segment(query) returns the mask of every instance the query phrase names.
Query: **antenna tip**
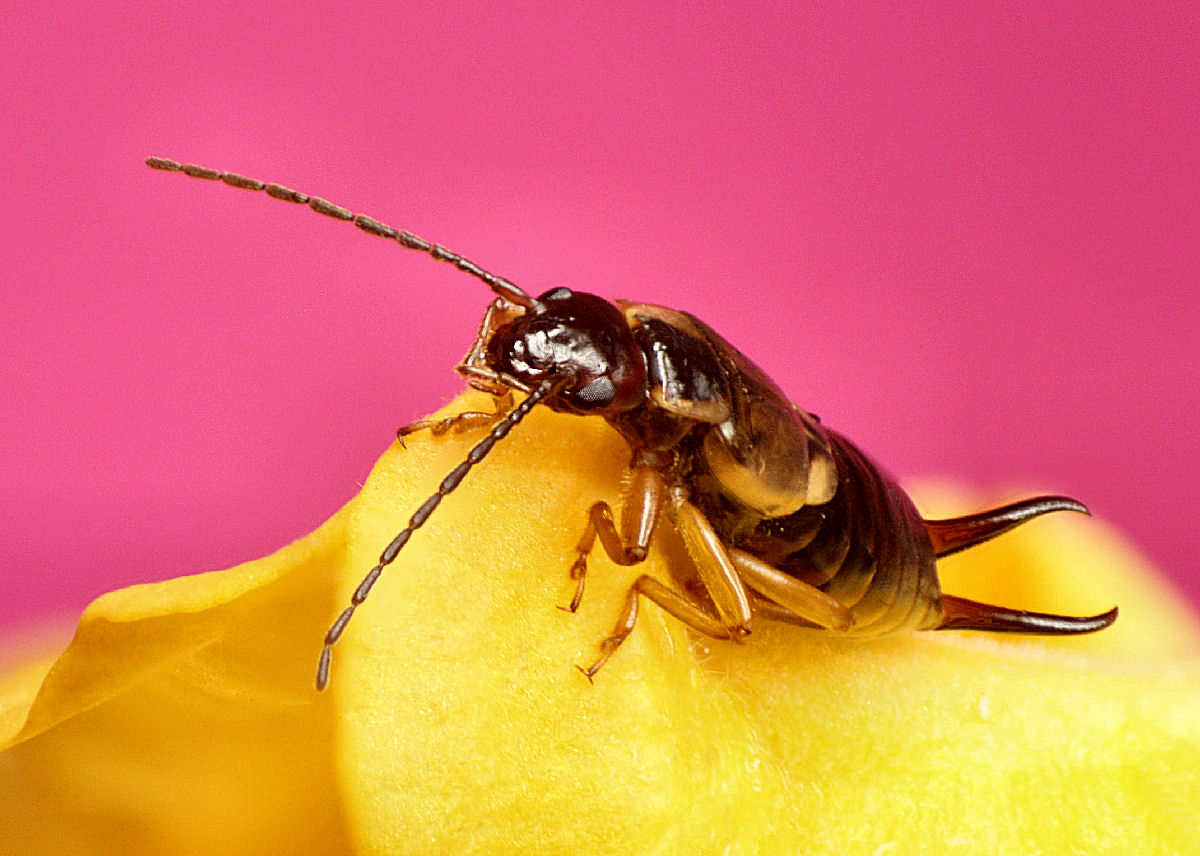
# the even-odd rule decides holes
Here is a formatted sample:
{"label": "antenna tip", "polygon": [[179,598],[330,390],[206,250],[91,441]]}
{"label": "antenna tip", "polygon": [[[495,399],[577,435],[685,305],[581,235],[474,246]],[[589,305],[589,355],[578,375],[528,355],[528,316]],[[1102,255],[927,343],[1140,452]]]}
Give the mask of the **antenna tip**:
{"label": "antenna tip", "polygon": [[329,681],[331,658],[331,650],[328,646],[323,649],[319,659],[318,667],[315,684],[317,690],[321,691],[325,689]]}
{"label": "antenna tip", "polygon": [[182,164],[169,159],[152,156],[146,158],[145,162],[148,167],[155,169],[171,171],[182,171]]}

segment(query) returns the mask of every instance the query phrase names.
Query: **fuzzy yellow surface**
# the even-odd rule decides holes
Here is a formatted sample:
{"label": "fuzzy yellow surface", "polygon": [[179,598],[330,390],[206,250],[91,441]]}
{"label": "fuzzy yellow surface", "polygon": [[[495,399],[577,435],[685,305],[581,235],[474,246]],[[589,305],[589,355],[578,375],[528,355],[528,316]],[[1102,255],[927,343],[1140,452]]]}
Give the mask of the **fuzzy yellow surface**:
{"label": "fuzzy yellow surface", "polygon": [[[664,531],[645,566],[620,569],[596,551],[582,608],[574,615],[559,610],[574,589],[566,574],[590,502],[617,501],[629,451],[601,420],[556,415],[539,407],[443,503],[385,573],[335,649],[331,687],[317,695],[311,681],[322,634],[379,552],[480,435],[415,436],[383,455],[361,493],[315,533],[265,559],[224,571],[109,593],[89,607],[68,650],[55,663],[14,669],[0,684],[0,854],[220,853],[525,854],[662,854],[1190,853],[1200,817],[1200,634],[1192,618],[1134,554],[1094,521],[1060,514],[947,563],[946,590],[1019,607],[1094,613],[1121,604],[1117,625],[1091,638],[1027,640],[968,634],[913,634],[868,643],[761,621],[746,644],[712,643],[647,604],[632,637],[591,684],[571,666],[590,662],[614,622],[630,579],[644,571],[667,581],[683,561],[677,538]],[[480,404],[468,395],[448,410]]]}

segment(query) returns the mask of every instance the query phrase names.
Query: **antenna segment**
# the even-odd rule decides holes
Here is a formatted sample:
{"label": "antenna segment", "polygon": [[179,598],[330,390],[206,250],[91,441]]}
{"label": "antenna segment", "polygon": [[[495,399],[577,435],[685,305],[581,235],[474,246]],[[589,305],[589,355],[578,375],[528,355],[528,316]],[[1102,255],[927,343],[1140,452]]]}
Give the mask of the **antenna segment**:
{"label": "antenna segment", "polygon": [[487,436],[472,448],[465,459],[443,479],[437,490],[414,512],[407,526],[396,535],[383,551],[377,563],[354,591],[350,603],[337,618],[327,633],[319,660],[316,684],[317,690],[323,690],[328,683],[333,645],[338,641],[357,608],[366,598],[385,567],[391,564],[414,532],[425,523],[444,497],[455,489],[473,466],[481,461],[501,439],[539,403],[559,390],[570,378],[552,377],[545,380],[502,420],[491,431]]}
{"label": "antenna segment", "polygon": [[486,283],[496,295],[513,304],[529,309],[537,305],[537,301],[513,283],[489,272],[467,259],[437,244],[433,244],[409,232],[398,230],[366,215],[358,214],[318,197],[308,195],[277,184],[267,183],[231,172],[224,172],[192,164],[183,164],[166,158],[148,157],[145,164],[154,169],[182,173],[192,177],[215,181],[219,180],[230,186],[255,191],[263,191],[269,196],[283,201],[305,205],[316,212],[338,220],[349,221],[368,234],[397,241],[401,246],[428,254],[436,260],[446,262]]}

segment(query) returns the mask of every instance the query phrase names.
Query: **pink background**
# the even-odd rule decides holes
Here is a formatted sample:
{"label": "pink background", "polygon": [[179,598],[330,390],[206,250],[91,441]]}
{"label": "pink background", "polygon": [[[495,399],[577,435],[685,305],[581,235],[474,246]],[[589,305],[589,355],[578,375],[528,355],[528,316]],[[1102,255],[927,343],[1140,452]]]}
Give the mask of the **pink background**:
{"label": "pink background", "polygon": [[535,292],[558,285],[665,304],[698,313],[751,355],[795,397],[900,475],[951,474],[983,486],[1018,483],[1079,496],[1124,531],[1198,598],[1197,430],[1200,320],[1200,22],[1195,3],[783,3],[779,4],[403,3],[23,4],[5,13],[0,38],[4,182],[0,364],[3,482],[0,492],[0,624],[75,608],[113,586],[222,567],[263,554],[312,529],[353,494],[395,427],[440,405],[462,386],[452,371],[489,296],[475,281],[345,226],[252,194],[147,170],[141,160],[152,153],[284,182],[444,243]]}

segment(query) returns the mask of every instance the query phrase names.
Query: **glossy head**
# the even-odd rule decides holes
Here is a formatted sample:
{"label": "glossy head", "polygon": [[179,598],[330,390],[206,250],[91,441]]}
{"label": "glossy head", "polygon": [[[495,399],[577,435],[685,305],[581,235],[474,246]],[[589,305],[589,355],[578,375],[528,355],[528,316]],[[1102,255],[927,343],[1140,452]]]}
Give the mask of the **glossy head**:
{"label": "glossy head", "polygon": [[549,377],[564,376],[575,378],[564,390],[546,402],[552,409],[581,414],[612,414],[631,410],[644,402],[647,395],[645,360],[622,314],[612,303],[593,295],[560,288],[545,293],[521,315],[496,330],[487,343],[485,360],[489,368],[534,387]]}

